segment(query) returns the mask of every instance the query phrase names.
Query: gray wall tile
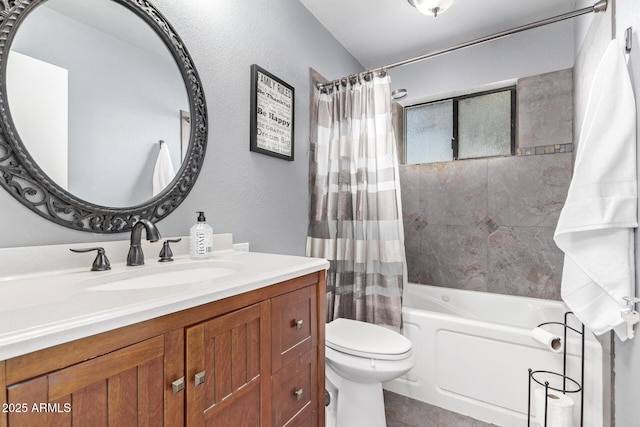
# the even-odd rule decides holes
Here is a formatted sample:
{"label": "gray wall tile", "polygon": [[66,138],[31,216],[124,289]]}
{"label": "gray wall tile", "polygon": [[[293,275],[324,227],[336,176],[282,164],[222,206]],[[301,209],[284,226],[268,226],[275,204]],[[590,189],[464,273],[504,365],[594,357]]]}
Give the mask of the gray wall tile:
{"label": "gray wall tile", "polygon": [[488,292],[496,293],[559,300],[563,254],[555,245],[553,239],[554,227],[501,227],[488,238]]}
{"label": "gray wall tile", "polygon": [[519,80],[519,142],[531,145],[520,149],[521,156],[515,156],[415,165],[403,165],[400,169],[409,281],[446,287],[559,300],[563,255],[553,241],[553,233],[569,187],[573,162],[571,150],[572,144],[571,123],[565,123],[564,111],[571,117],[571,105],[565,105],[571,98],[571,69]]}
{"label": "gray wall tile", "polygon": [[543,146],[553,144],[565,144],[573,142],[573,69],[568,69],[525,78],[518,79],[518,144],[520,148],[527,147]]}
{"label": "gray wall tile", "polygon": [[409,281],[415,283],[424,283],[424,279],[421,272],[427,269],[423,265],[424,263],[422,259],[421,248],[421,232],[415,232],[411,233],[408,229],[407,224],[405,224],[405,248]]}
{"label": "gray wall tile", "polygon": [[421,165],[402,165],[399,170],[400,183],[401,187],[401,195],[403,214],[405,220],[412,220],[421,214],[420,205],[420,193],[421,195],[420,183]]}
{"label": "gray wall tile", "polygon": [[488,216],[500,225],[511,226],[555,226],[566,198],[571,177],[572,157],[570,153],[514,157],[488,159]]}
{"label": "gray wall tile", "polygon": [[438,286],[479,291],[487,291],[487,254],[486,233],[476,226],[444,225],[435,225],[429,224],[420,234],[420,253],[418,257],[411,257],[411,262],[408,261],[409,278],[412,282],[415,278],[420,283]]}
{"label": "gray wall tile", "polygon": [[418,165],[420,169],[420,211],[425,214],[430,224],[449,225],[475,225],[486,215],[487,199],[487,160],[481,159]]}

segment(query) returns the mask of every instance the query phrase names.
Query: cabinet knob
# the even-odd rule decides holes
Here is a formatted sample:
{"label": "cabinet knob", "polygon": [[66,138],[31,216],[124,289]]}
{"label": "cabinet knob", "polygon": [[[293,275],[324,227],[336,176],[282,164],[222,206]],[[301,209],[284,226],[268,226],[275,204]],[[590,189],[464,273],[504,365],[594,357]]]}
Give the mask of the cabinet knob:
{"label": "cabinet knob", "polygon": [[294,324],[292,325],[296,327],[296,329],[302,329],[302,328],[304,321],[302,319],[298,320],[296,320],[294,319],[292,323]]}
{"label": "cabinet knob", "polygon": [[198,386],[204,383],[206,379],[206,371],[201,371],[203,372],[196,373],[194,377],[195,386],[197,387]]}
{"label": "cabinet knob", "polygon": [[172,388],[173,394],[176,394],[185,388],[185,378],[184,376],[172,382]]}
{"label": "cabinet knob", "polygon": [[299,389],[295,391],[294,392],[297,400],[300,401],[302,399],[303,395],[303,389]]}

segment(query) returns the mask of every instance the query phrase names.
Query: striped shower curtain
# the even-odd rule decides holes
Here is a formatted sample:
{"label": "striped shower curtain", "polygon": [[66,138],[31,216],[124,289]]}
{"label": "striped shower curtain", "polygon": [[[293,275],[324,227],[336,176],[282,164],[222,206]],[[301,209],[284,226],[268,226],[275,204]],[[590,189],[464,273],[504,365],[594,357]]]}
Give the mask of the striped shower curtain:
{"label": "striped shower curtain", "polygon": [[310,147],[310,217],[307,241],[307,256],[326,258],[331,263],[327,276],[327,322],[337,318],[349,318],[387,326],[396,330],[401,327],[402,288],[406,278],[406,266],[397,152],[391,117],[390,81],[388,76],[361,77],[358,81],[348,83],[325,93],[317,92],[317,133],[312,135]]}

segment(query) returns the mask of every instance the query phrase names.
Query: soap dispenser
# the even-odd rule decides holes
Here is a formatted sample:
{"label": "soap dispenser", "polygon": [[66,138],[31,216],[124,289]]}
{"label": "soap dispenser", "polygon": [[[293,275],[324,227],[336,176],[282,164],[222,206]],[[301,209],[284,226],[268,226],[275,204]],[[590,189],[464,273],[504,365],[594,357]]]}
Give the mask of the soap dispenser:
{"label": "soap dispenser", "polygon": [[190,253],[192,259],[205,259],[211,257],[213,250],[213,232],[212,227],[207,224],[204,212],[198,211],[197,223],[190,228]]}

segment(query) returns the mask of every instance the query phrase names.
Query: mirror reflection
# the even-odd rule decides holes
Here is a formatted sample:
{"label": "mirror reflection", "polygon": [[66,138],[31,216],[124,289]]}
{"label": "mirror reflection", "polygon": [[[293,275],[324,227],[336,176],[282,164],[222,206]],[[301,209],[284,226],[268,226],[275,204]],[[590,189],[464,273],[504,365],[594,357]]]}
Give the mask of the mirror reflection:
{"label": "mirror reflection", "polygon": [[21,24],[12,43],[7,68],[7,94],[11,116],[22,141],[37,164],[57,184],[78,198],[97,205],[116,207],[134,206],[149,200],[174,178],[187,151],[190,129],[189,100],[180,70],[168,49],[148,24],[128,9],[110,0],[49,0],[32,11]]}

